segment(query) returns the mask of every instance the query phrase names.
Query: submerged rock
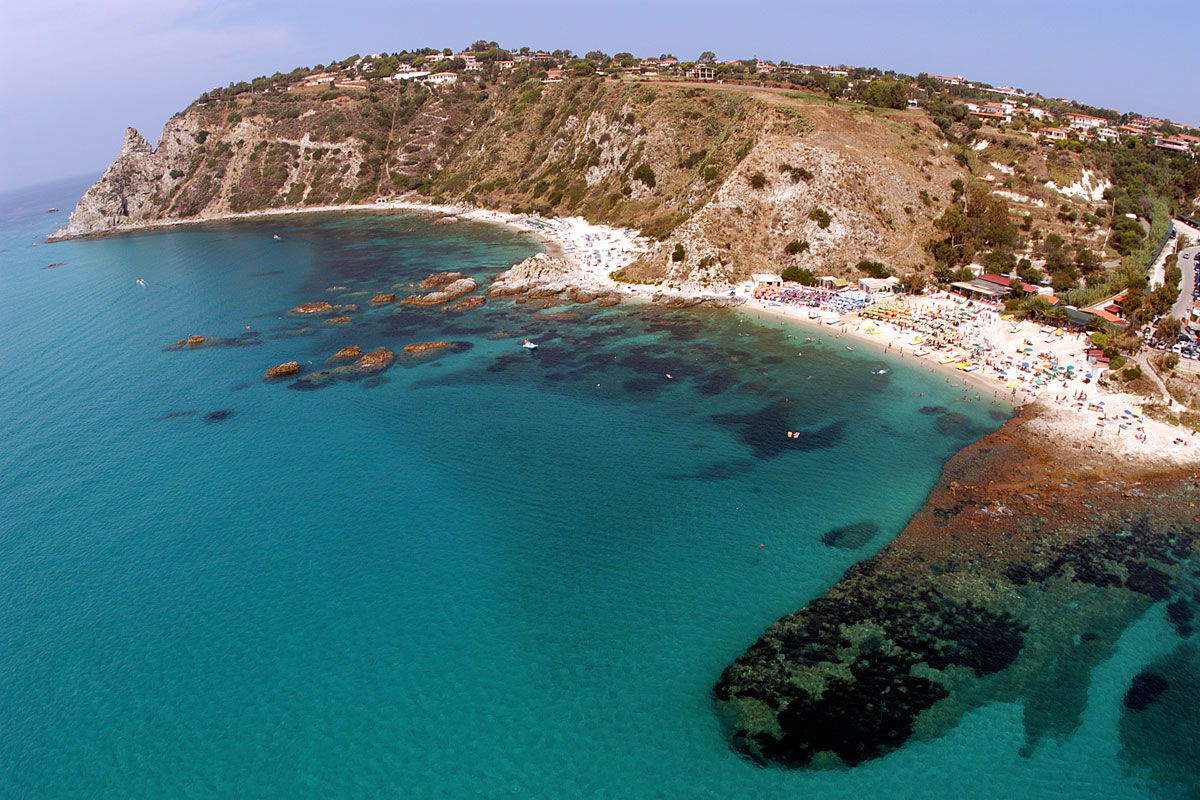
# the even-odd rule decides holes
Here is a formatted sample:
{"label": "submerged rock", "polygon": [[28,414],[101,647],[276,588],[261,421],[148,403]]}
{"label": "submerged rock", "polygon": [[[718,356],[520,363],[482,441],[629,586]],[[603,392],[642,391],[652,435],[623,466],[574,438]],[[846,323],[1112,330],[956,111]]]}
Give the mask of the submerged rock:
{"label": "submerged rock", "polygon": [[340,316],[326,319],[324,324],[336,324],[347,323],[351,321],[351,318],[347,316]]}
{"label": "submerged rock", "polygon": [[180,349],[186,347],[194,347],[215,342],[215,338],[202,336],[193,334],[170,345],[171,349]]}
{"label": "submerged rock", "polygon": [[836,528],[825,533],[822,537],[822,542],[826,545],[843,549],[857,549],[868,543],[879,532],[879,526],[872,522],[863,522]]}
{"label": "submerged rock", "polygon": [[234,414],[234,409],[222,409],[210,412],[204,415],[203,420],[206,424],[210,424],[223,422],[231,418]]}
{"label": "submerged rock", "polygon": [[379,294],[372,297],[370,302],[375,305],[382,305],[389,304],[395,301],[396,297],[395,293],[390,293],[386,294]]}
{"label": "submerged rock", "polygon": [[1164,692],[1169,688],[1169,683],[1163,676],[1150,672],[1142,672],[1135,676],[1123,699],[1123,706],[1132,711],[1141,711],[1146,708]]}
{"label": "submerged rock", "polygon": [[461,311],[481,306],[486,303],[487,298],[481,295],[478,295],[465,298],[446,307],[445,311]]}
{"label": "submerged rock", "polygon": [[264,377],[269,378],[275,378],[293,375],[301,372],[301,365],[296,361],[289,361],[269,368],[265,373]]}

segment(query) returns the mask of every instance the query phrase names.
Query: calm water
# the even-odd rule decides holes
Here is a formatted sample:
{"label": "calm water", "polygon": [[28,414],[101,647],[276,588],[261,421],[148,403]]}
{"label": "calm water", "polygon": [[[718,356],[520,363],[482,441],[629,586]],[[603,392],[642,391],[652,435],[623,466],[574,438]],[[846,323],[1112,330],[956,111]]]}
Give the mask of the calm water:
{"label": "calm water", "polygon": [[[1127,632],[1119,654],[1095,673],[1087,716],[1073,734],[1022,757],[1021,707],[994,703],[968,715],[952,733],[849,771],[795,772],[756,768],[729,750],[714,717],[710,689],[724,667],[778,617],[811,599],[904,527],[953,451],[1001,423],[988,403],[964,403],[942,377],[833,342],[805,342],[813,332],[732,313],[562,306],[549,311],[501,300],[458,315],[439,309],[365,308],[369,296],[450,268],[484,279],[539,248],[534,240],[482,223],[433,228],[417,216],[301,217],[32,247],[59,224],[87,182],[74,181],[0,198],[0,795],[7,797],[884,797],[1148,797],[1155,788],[1117,757],[1120,698],[1132,675],[1168,648],[1158,616]],[[393,367],[383,378],[298,391],[260,379],[266,367],[294,358],[315,368],[345,344],[395,349],[432,338],[469,343],[464,351]],[[358,302],[352,323],[339,329],[283,316],[300,301]],[[857,551],[823,545],[828,529],[869,520],[882,531]],[[164,346],[191,333],[240,339],[239,345],[169,353]],[[519,349],[525,335],[542,343],[534,355]]]}

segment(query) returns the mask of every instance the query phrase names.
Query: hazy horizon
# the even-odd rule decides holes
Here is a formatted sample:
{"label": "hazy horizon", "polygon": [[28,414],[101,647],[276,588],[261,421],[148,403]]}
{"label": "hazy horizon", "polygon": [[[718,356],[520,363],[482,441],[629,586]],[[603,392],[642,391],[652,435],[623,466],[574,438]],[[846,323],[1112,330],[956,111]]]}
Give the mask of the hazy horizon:
{"label": "hazy horizon", "polygon": [[360,54],[430,47],[461,48],[481,38],[512,48],[569,49],[575,53],[628,51],[643,57],[669,53],[688,61],[708,49],[722,59],[754,57],[805,64],[844,64],[901,72],[955,74],[994,85],[1010,85],[1048,97],[1065,97],[1088,105],[1200,124],[1188,75],[1195,73],[1187,34],[1200,15],[1194,7],[1164,15],[1134,15],[1116,3],[1048,5],[1012,1],[1001,8],[953,9],[915,4],[903,9],[874,0],[828,5],[763,2],[751,14],[731,15],[727,7],[708,2],[672,3],[649,7],[620,0],[579,12],[540,0],[522,5],[519,16],[501,5],[465,1],[453,7],[398,8],[373,0],[357,3],[353,14],[330,15],[329,6],[312,2],[206,3],[195,0],[114,0],[101,7],[65,0],[49,0],[35,8],[6,5],[0,13],[0,61],[10,78],[0,89],[0,147],[26,157],[0,160],[0,192],[103,170],[118,153],[126,127],[133,127],[154,144],[167,120],[208,88]]}

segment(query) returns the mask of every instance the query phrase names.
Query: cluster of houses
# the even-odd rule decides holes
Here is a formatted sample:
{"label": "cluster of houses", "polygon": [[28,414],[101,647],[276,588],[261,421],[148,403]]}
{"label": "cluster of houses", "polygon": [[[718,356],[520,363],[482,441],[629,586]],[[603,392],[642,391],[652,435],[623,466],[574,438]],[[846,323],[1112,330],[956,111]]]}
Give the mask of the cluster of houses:
{"label": "cluster of houses", "polygon": [[[1123,136],[1147,136],[1164,123],[1160,119],[1137,117],[1119,125],[1104,117],[1072,112],[1059,116],[1035,103],[1042,98],[1009,86],[994,87],[967,80],[963,76],[929,73],[926,77],[951,87],[967,87],[999,96],[997,101],[965,103],[970,115],[995,125],[1010,124],[1018,118],[1025,122],[1036,122],[1034,135],[1039,141],[1048,142],[1076,139],[1084,141],[1119,142]],[[637,74],[652,72],[706,82],[715,81],[721,66],[752,66],[756,75],[779,77],[817,72],[833,77],[848,77],[848,70],[827,66],[801,66],[762,60],[703,61],[685,65],[673,56],[643,58],[620,68],[623,72]],[[309,75],[298,86],[310,88],[324,86],[365,89],[379,55],[373,54],[338,69]],[[533,64],[547,70],[546,83],[560,83],[566,75],[559,57],[544,51],[512,52],[508,58],[491,63],[500,70],[510,70],[522,64]],[[386,81],[419,81],[432,85],[452,84],[460,78],[458,72],[445,71],[434,73],[401,63]],[[1158,148],[1195,157],[1200,148],[1200,137],[1184,134],[1155,136],[1153,143]],[[462,72],[478,72],[486,67],[477,52],[462,51],[444,57],[462,61]],[[919,102],[910,99],[908,105],[915,108]]]}

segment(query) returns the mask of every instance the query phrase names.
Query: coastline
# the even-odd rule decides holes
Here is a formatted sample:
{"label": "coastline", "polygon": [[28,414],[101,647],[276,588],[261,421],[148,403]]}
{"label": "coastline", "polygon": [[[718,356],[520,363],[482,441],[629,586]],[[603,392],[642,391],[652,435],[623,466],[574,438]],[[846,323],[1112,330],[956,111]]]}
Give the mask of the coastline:
{"label": "coastline", "polygon": [[[1037,408],[1036,420],[1030,426],[1049,438],[1065,438],[1093,452],[1124,461],[1200,466],[1200,437],[1194,438],[1191,432],[1145,416],[1148,398],[1113,391],[1094,382],[1064,381],[1058,388],[1018,385],[989,365],[969,373],[959,370],[951,363],[941,363],[935,350],[922,359],[913,354],[923,346],[911,343],[911,333],[889,324],[872,324],[876,334],[865,333],[865,321],[858,313],[844,318],[834,327],[808,319],[804,308],[789,306],[772,306],[750,297],[743,308],[743,313],[765,314],[829,336],[835,336],[869,348],[886,357],[920,362],[919,368],[960,381],[965,390],[973,386],[979,399],[967,398],[975,402],[992,400],[1014,409]],[[1042,336],[1037,325],[1029,320],[1011,322],[1013,332],[988,331],[1004,349]],[[1085,391],[1086,401],[1077,401],[1074,394]],[[1075,342],[1055,342],[1063,350]],[[1080,375],[1086,374],[1086,364],[1081,362]]]}
{"label": "coastline", "polygon": [[[1147,398],[1112,392],[1094,382],[1064,381],[1056,391],[1048,385],[1036,388],[1000,375],[991,363],[969,373],[939,361],[935,352],[920,360],[910,333],[887,323],[869,323],[874,333],[864,332],[866,320],[858,313],[847,315],[834,327],[808,319],[805,307],[768,305],[739,288],[732,296],[743,305],[743,313],[767,315],[874,350],[887,357],[922,361],[920,368],[961,383],[969,402],[989,401],[1013,409],[1034,405],[1041,409],[1040,426],[1048,436],[1064,436],[1120,458],[1180,464],[1200,464],[1200,438],[1192,447],[1191,433],[1146,417]],[[544,226],[530,223],[531,216],[465,206],[414,202],[402,198],[385,203],[274,209],[216,214],[187,219],[132,223],[110,231],[46,239],[50,242],[167,229],[179,226],[324,213],[363,213],[396,211],[439,215],[462,221],[479,221],[506,226],[539,239],[547,255],[569,265],[578,284],[633,300],[651,301],[658,295],[689,301],[729,299],[726,292],[696,293],[615,281],[609,275],[644,251],[645,243],[638,232],[589,223],[581,218],[558,219]],[[1041,336],[1037,324],[1024,320],[1013,322],[1009,333],[994,326],[988,333],[1010,351],[1019,343],[1031,344]],[[1079,376],[1093,369],[1081,361]],[[1122,431],[1135,424],[1136,430],[1122,437]],[[1075,343],[1065,340],[1053,346]],[[977,400],[968,396],[974,390]]]}
{"label": "coastline", "polygon": [[[1122,633],[1156,604],[1175,597],[1172,619],[1183,637],[1200,617],[1200,602],[1186,591],[1200,550],[1200,529],[1195,528],[1200,490],[1191,466],[1143,460],[1132,463],[1086,457],[1087,442],[1044,435],[1051,409],[1034,407],[1024,410],[995,431],[952,456],[923,505],[900,534],[877,553],[855,565],[821,596],[775,623],[725,670],[713,690],[718,713],[736,750],[755,761],[792,767],[839,768],[878,758],[914,740],[930,740],[949,732],[969,711],[991,702],[1023,703],[1026,749],[1078,722],[1092,669],[1105,662]],[[1069,709],[1066,721],[1056,719],[1051,709]]]}

